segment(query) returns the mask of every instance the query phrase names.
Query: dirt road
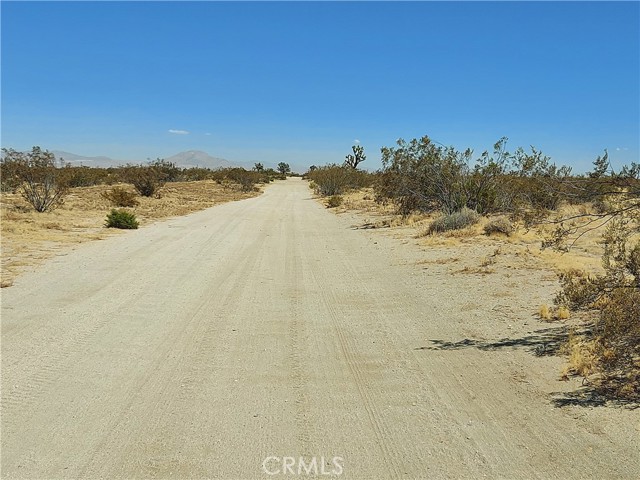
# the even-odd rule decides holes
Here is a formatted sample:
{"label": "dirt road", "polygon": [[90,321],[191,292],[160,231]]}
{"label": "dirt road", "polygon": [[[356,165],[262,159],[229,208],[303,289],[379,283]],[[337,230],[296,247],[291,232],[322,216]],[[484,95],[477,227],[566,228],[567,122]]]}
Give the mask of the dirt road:
{"label": "dirt road", "polygon": [[[441,262],[417,266],[425,253],[383,234],[354,228],[357,218],[334,215],[312,199],[306,182],[294,178],[269,187],[261,197],[227,204],[79,247],[18,278],[13,287],[2,290],[2,478],[277,478],[298,473],[299,458],[319,475],[349,478],[639,478],[640,415],[623,409],[555,405],[550,392],[576,387],[557,381],[558,358],[533,355],[530,347],[543,348],[530,308],[555,287],[545,275],[528,272],[507,277],[453,276],[443,273]],[[510,334],[514,342],[494,343]]]}

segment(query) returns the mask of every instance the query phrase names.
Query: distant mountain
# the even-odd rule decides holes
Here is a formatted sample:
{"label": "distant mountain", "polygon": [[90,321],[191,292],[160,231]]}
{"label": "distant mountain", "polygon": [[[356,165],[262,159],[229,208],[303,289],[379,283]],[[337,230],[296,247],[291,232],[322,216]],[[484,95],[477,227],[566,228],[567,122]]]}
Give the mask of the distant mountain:
{"label": "distant mountain", "polygon": [[[178,166],[183,168],[200,167],[212,169],[234,167],[243,167],[249,169],[253,168],[253,164],[238,162],[234,162],[221,158],[212,156],[203,151],[191,150],[178,153],[163,160],[174,163]],[[52,152],[58,160],[63,159],[65,163],[70,163],[73,165],[81,165],[91,167],[99,167],[106,168],[130,163],[135,164],[146,163],[150,160],[119,160],[104,156],[85,156],[63,151],[53,150]]]}
{"label": "distant mountain", "polygon": [[190,151],[181,152],[165,159],[165,161],[175,163],[177,166],[186,168],[197,167],[208,168],[212,169],[234,167],[243,167],[247,168],[247,165],[238,162],[234,162],[218,157],[214,157],[203,151],[189,150]]}
{"label": "distant mountain", "polygon": [[70,163],[73,165],[81,165],[91,167],[108,167],[120,165],[127,163],[126,161],[117,160],[104,156],[97,156],[93,157],[78,155],[73,153],[62,151],[53,150],[52,152],[55,156],[57,160],[63,159],[65,163]]}

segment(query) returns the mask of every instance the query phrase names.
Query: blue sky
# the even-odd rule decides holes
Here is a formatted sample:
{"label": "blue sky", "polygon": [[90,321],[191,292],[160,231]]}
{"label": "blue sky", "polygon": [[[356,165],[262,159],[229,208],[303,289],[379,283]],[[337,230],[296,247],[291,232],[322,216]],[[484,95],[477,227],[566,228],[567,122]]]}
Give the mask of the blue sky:
{"label": "blue sky", "polygon": [[640,2],[406,2],[285,2],[281,3],[181,2],[2,2],[2,146],[28,150],[33,145],[90,156],[104,155],[127,160],[167,157],[184,150],[196,149],[237,161],[287,162],[303,166],[342,161],[356,139],[366,148],[368,169],[379,167],[379,147],[427,134],[443,144],[474,148],[478,154],[503,136],[509,137],[509,147],[536,145],[558,163],[568,163],[581,172],[607,147],[615,166],[638,160],[640,139]]}

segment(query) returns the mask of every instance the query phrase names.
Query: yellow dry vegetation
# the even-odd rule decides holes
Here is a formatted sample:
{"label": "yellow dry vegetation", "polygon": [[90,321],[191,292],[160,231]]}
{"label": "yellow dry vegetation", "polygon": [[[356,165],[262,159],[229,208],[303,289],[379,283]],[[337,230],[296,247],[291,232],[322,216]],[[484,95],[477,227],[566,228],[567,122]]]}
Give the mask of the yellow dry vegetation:
{"label": "yellow dry vegetation", "polygon": [[[356,211],[366,215],[369,220],[369,228],[396,228],[399,233],[419,239],[419,243],[424,246],[455,246],[467,244],[482,246],[489,250],[499,246],[503,262],[513,268],[531,268],[551,270],[557,273],[580,270],[590,273],[602,273],[600,230],[591,231],[579,238],[565,254],[549,248],[542,249],[542,240],[557,226],[550,221],[528,230],[521,223],[510,236],[499,234],[486,235],[483,228],[491,221],[501,217],[501,215],[483,217],[479,223],[459,230],[453,230],[433,235],[426,234],[429,224],[439,215],[437,214],[413,213],[407,216],[396,215],[392,204],[382,205],[376,202],[373,190],[369,188],[345,194],[343,203],[335,212]],[[557,213],[564,216],[570,216],[591,211],[591,205],[565,205]],[[575,219],[575,225],[586,220]]]}

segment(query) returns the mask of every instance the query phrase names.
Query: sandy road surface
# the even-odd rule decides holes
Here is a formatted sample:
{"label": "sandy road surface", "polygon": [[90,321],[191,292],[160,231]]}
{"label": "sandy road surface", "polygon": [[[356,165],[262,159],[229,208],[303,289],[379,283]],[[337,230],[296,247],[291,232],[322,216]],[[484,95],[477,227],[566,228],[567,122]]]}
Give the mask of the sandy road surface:
{"label": "sandy road surface", "polygon": [[[324,457],[326,473],[334,470],[333,457],[341,457],[342,478],[637,478],[640,474],[638,413],[579,407],[558,408],[548,399],[557,359],[533,356],[525,349],[445,348],[441,342],[456,342],[468,337],[492,339],[513,323],[514,337],[523,336],[530,313],[529,299],[549,291],[551,284],[527,272],[519,281],[530,281],[526,301],[516,279],[504,311],[495,308],[501,280],[493,286],[480,277],[443,275],[437,268],[417,268],[419,253],[383,235],[352,228],[353,218],[336,216],[311,199],[306,182],[294,179],[271,185],[261,197],[220,206],[80,247],[19,278],[13,287],[2,291],[2,478],[277,478],[262,471],[265,457]],[[265,464],[272,473],[283,468],[273,458]]]}

